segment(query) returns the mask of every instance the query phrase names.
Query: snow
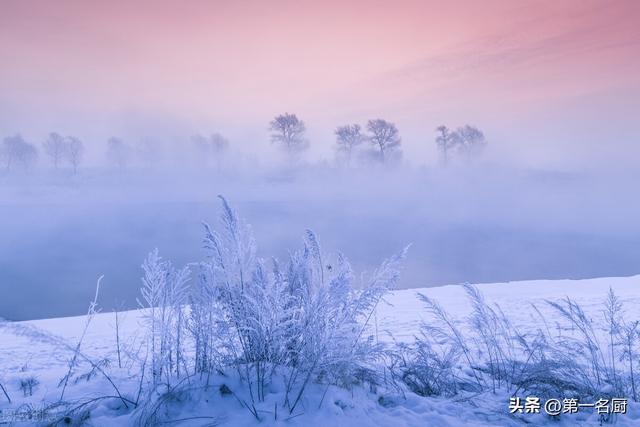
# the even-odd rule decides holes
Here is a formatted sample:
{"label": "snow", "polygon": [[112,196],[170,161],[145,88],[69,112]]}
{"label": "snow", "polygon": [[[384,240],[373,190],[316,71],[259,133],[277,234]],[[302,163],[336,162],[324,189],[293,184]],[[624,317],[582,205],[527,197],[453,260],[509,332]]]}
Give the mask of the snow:
{"label": "snow", "polygon": [[[530,304],[535,304],[538,309],[549,316],[554,316],[553,311],[545,307],[545,300],[556,301],[568,297],[580,304],[589,314],[598,315],[610,286],[624,304],[627,310],[633,313],[633,308],[640,308],[640,275],[629,277],[600,278],[576,280],[539,280],[484,284],[477,285],[488,301],[499,305],[508,317],[520,327],[540,327],[540,319]],[[417,329],[421,320],[428,320],[422,303],[414,296],[418,293],[422,293],[440,302],[445,309],[457,318],[466,317],[471,310],[463,288],[456,285],[440,287],[397,291],[386,299],[390,303],[382,309],[379,315],[381,328],[386,328],[393,332],[394,337],[405,341],[410,340]]]}
{"label": "snow", "polygon": [[[281,386],[276,382],[271,386],[263,406],[263,424],[319,426],[323,425],[342,426],[358,425],[367,426],[459,426],[520,425],[525,421],[539,425],[553,422],[545,415],[520,415],[521,420],[507,415],[508,395],[497,393],[464,400],[420,397],[409,392],[401,393],[390,390],[372,390],[357,387],[351,390],[315,385],[305,396],[300,415],[287,419],[289,414],[281,413],[276,422],[273,409],[268,413],[264,408],[274,408],[281,395]],[[0,323],[0,380],[14,402],[10,405],[0,392],[0,425],[8,411],[26,403],[38,408],[58,401],[61,390],[57,384],[65,374],[72,351],[59,344],[63,340],[73,349],[84,328],[85,316]],[[640,313],[640,276],[578,280],[540,280],[476,285],[489,303],[497,303],[515,325],[522,329],[542,328],[540,317],[532,305],[536,305],[549,325],[553,325],[558,315],[545,305],[546,300],[558,301],[569,296],[584,308],[588,316],[599,318],[607,291],[611,288],[621,300],[627,313]],[[415,296],[420,292],[437,301],[455,318],[462,319],[470,313],[471,307],[461,286],[452,285],[443,287],[399,290],[386,297],[387,304],[379,307],[376,316],[380,339],[390,341],[389,332],[397,341],[410,342],[419,330],[420,321],[429,319],[423,305]],[[170,405],[169,420],[182,420],[174,425],[210,425],[214,422],[223,425],[242,426],[257,425],[255,418],[230,395],[222,395],[219,391],[222,383],[233,389],[241,388],[231,377],[209,378],[210,388],[184,396],[176,396]],[[108,357],[110,361],[110,374],[123,393],[135,397],[138,388],[137,367],[124,365],[118,369],[116,355],[115,314],[105,312],[95,316],[88,330],[81,350],[96,360]],[[127,425],[134,423],[134,418],[116,399],[103,399],[91,413],[91,425]],[[124,352],[137,350],[142,343],[141,310],[119,312],[120,341]],[[98,375],[87,381],[71,382],[64,399],[75,399],[113,395],[114,391],[105,379]],[[587,412],[563,417],[552,425],[599,425],[597,417]],[[640,425],[640,406],[630,403],[628,413],[617,417],[616,425],[625,426]],[[19,381],[34,377],[38,382],[32,396],[23,396]],[[60,342],[50,336],[60,337]]]}

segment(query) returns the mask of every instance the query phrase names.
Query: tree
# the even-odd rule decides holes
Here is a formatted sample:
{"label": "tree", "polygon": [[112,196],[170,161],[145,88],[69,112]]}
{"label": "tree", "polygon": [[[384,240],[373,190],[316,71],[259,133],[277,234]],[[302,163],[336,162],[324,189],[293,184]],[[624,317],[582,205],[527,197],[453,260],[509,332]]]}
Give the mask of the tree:
{"label": "tree", "polygon": [[483,132],[476,127],[469,125],[464,125],[466,126],[459,127],[456,132],[460,151],[468,158],[477,157],[487,145],[487,142]]}
{"label": "tree", "polygon": [[443,163],[446,165],[449,160],[449,151],[460,143],[460,136],[456,131],[452,132],[445,124],[440,126],[435,129],[438,133],[436,140],[436,144],[442,154]]}
{"label": "tree", "polygon": [[78,167],[81,162],[84,152],[84,146],[81,140],[75,137],[70,136],[65,139],[65,148],[64,153],[66,158],[73,167],[74,174],[76,174]]}
{"label": "tree", "polygon": [[289,155],[293,155],[300,152],[308,148],[308,140],[305,139],[304,135],[306,131],[306,127],[303,121],[299,120],[295,114],[284,113],[286,114],[277,116],[270,122],[271,138],[271,142],[282,145]]}
{"label": "tree", "polygon": [[55,132],[51,132],[43,144],[45,154],[51,157],[55,169],[58,169],[59,164],[62,159],[65,155],[66,144],[65,139],[63,136]]}
{"label": "tree", "polygon": [[9,170],[15,165],[20,165],[26,170],[34,164],[37,158],[37,149],[33,145],[26,142],[20,134],[16,135],[4,138],[2,145],[0,148],[0,156],[4,161],[6,165],[6,169]]}
{"label": "tree", "polygon": [[352,125],[347,125],[338,127],[335,132],[338,152],[344,153],[346,156],[346,162],[348,166],[350,165],[352,156],[353,149],[362,143],[366,138],[361,132],[361,128],[357,123]]}
{"label": "tree", "polygon": [[107,160],[121,170],[126,168],[129,159],[130,149],[125,143],[122,139],[115,137],[111,137],[107,142]]}
{"label": "tree", "polygon": [[457,148],[458,152],[469,159],[478,156],[487,144],[484,133],[474,126],[467,125],[459,127],[454,131],[450,131],[446,126],[442,125],[435,130],[439,133],[436,138],[436,143],[442,154],[444,163],[447,164],[449,159],[449,153],[452,148]]}
{"label": "tree", "polygon": [[369,120],[367,124],[367,129],[370,133],[369,139],[375,147],[376,146],[380,151],[380,159],[382,163],[384,163],[389,153],[397,149],[401,145],[401,140],[398,129],[394,124],[382,119],[376,119],[374,120]]}

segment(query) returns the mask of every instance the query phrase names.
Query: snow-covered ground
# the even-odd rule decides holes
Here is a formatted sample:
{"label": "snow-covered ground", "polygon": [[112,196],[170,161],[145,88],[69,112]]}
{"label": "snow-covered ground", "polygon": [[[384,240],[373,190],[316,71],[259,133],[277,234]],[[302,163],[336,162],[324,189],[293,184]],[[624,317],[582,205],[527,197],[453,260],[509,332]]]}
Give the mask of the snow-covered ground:
{"label": "snow-covered ground", "polygon": [[[288,419],[284,415],[277,419],[265,416],[264,424],[275,423],[283,425],[459,426],[470,425],[522,425],[525,421],[537,426],[551,421],[545,414],[521,415],[516,418],[508,415],[508,394],[481,395],[474,399],[425,398],[410,393],[400,394],[382,390],[356,389],[352,391],[315,386],[306,398],[301,415]],[[11,411],[26,403],[37,409],[58,401],[61,395],[60,380],[66,373],[72,351],[60,344],[65,341],[73,349],[85,326],[85,317],[70,317],[0,324],[0,380],[12,400],[11,405],[0,391],[0,423],[9,420]],[[588,316],[598,320],[602,315],[602,306],[610,287],[614,291],[633,320],[640,312],[640,276],[620,278],[603,278],[583,280],[541,280],[477,285],[488,302],[498,304],[510,320],[521,330],[542,328],[541,317],[533,307],[534,303],[552,328],[557,319],[557,314],[545,304],[545,300],[558,301],[569,296],[583,307]],[[81,349],[94,360],[109,359],[109,371],[123,393],[134,398],[140,380],[136,377],[137,367],[127,365],[126,353],[139,351],[143,332],[139,311],[126,311],[118,315],[119,337],[124,361],[119,369],[116,352],[116,317],[114,313],[100,313],[92,320]],[[457,319],[462,319],[470,313],[471,307],[461,286],[440,287],[394,291],[387,299],[388,304],[379,307],[376,318],[380,338],[390,340],[386,332],[391,333],[395,340],[410,343],[419,330],[421,321],[430,319],[422,303],[415,295],[420,292],[436,300]],[[171,425],[256,425],[254,417],[235,400],[218,392],[222,377],[211,380],[215,391],[189,397],[188,405],[177,396]],[[118,407],[118,400],[105,400],[86,421],[90,425],[130,425],[135,421],[130,412]],[[113,389],[99,374],[70,384],[66,391],[65,400],[113,395]],[[561,416],[560,425],[599,425],[597,417],[590,412]],[[627,413],[614,419],[615,424],[623,426],[640,425],[640,407],[631,403]],[[279,391],[275,383],[264,404],[274,407]],[[33,379],[33,396],[20,385],[27,383]]]}

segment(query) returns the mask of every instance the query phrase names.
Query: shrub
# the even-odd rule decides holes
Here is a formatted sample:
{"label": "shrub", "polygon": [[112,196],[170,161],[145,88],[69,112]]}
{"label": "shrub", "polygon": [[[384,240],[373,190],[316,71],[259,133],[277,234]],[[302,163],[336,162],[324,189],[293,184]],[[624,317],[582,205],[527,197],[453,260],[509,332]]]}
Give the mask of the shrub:
{"label": "shrub", "polygon": [[[204,244],[208,257],[197,265],[197,280],[186,298],[184,289],[186,270],[178,273],[154,251],[144,264],[145,275],[142,290],[150,340],[153,384],[157,385],[155,378],[165,375],[167,384],[181,362],[187,362],[175,339],[186,330],[193,345],[193,356],[190,362],[193,372],[209,377],[213,373],[235,372],[246,386],[248,401],[243,404],[259,419],[256,403],[264,401],[267,388],[276,372],[286,376],[283,406],[293,413],[310,381],[314,381],[348,387],[359,382],[379,382],[373,363],[383,356],[383,347],[372,338],[369,324],[376,308],[386,292],[395,286],[406,249],[382,263],[361,289],[356,289],[350,264],[342,254],[331,257],[323,254],[314,232],[305,231],[302,250],[292,252],[284,266],[274,259],[270,264],[257,257],[255,241],[251,229],[221,196],[222,210],[219,230],[214,231],[206,222]],[[186,323],[178,321],[184,303],[188,298],[189,306]]]}

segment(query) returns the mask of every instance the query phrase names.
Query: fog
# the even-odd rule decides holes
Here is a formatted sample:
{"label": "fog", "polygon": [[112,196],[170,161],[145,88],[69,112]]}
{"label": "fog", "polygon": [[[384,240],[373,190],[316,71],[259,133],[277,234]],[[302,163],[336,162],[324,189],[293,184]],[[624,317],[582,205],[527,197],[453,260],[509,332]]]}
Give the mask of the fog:
{"label": "fog", "polygon": [[324,251],[345,253],[357,272],[370,271],[382,260],[412,243],[400,284],[403,288],[426,287],[455,283],[634,275],[640,273],[640,203],[637,196],[639,172],[573,172],[512,168],[489,163],[421,167],[403,163],[390,169],[372,165],[349,169],[325,162],[309,162],[291,166],[228,159],[223,168],[164,167],[115,170],[102,167],[86,167],[77,174],[43,168],[0,175],[0,316],[14,320],[82,314],[93,294],[97,277],[105,274],[99,303],[106,310],[135,307],[141,276],[140,264],[147,253],[157,247],[162,256],[180,265],[203,259],[201,220],[215,226],[219,213],[218,193],[224,195],[254,229],[261,257],[284,257],[288,251],[300,248],[302,234],[307,227],[317,233]]}

